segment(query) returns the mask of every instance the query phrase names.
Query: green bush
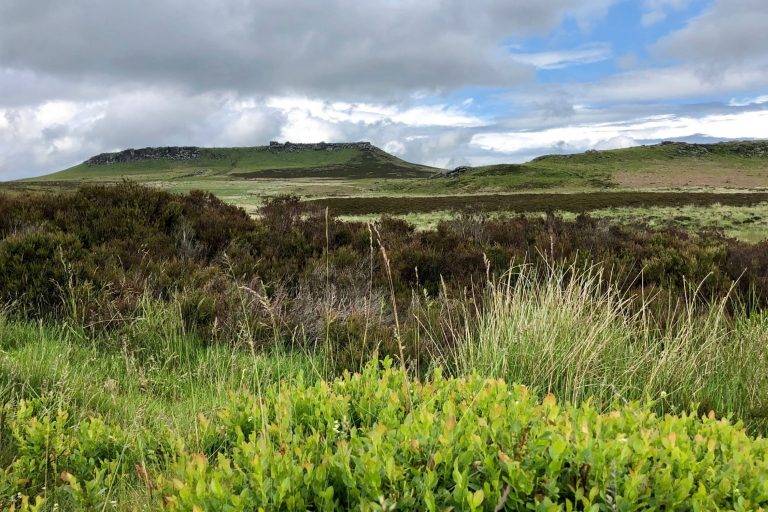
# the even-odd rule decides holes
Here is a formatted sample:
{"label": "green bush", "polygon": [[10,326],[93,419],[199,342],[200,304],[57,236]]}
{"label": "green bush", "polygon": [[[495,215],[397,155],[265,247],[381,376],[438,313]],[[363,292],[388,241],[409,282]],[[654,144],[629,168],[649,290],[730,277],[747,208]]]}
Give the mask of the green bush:
{"label": "green bush", "polygon": [[362,373],[306,386],[301,380],[271,386],[260,395],[237,394],[214,418],[199,417],[195,440],[178,440],[170,433],[155,443],[159,448],[148,450],[140,432],[129,431],[96,418],[74,418],[61,408],[47,407],[38,400],[6,408],[13,445],[13,462],[0,473],[0,507],[19,510],[92,510],[133,509],[124,501],[141,494],[144,509],[166,509],[174,511],[249,510],[755,510],[768,505],[768,439],[749,437],[741,426],[710,414],[657,415],[646,405],[631,403],[600,411],[587,402],[578,406],[557,403],[551,394],[540,400],[528,388],[478,376],[451,380],[436,372],[426,381],[414,380],[385,360],[382,366],[368,365]]}
{"label": "green bush", "polygon": [[139,460],[129,435],[118,427],[108,425],[99,418],[84,419],[72,418],[66,410],[48,408],[43,400],[22,401],[16,408],[10,419],[11,440],[15,454],[14,460],[0,477],[0,507],[19,505],[23,510],[26,499],[22,501],[22,496],[39,495],[37,501],[44,497],[68,509],[85,510],[97,509],[102,510],[112,509],[113,495],[118,479]]}
{"label": "green bush", "polygon": [[203,422],[217,455],[183,454],[175,467],[175,475],[165,483],[166,505],[172,510],[512,510],[715,510],[753,510],[768,504],[768,440],[750,438],[741,427],[710,415],[700,419],[693,415],[659,417],[640,404],[628,404],[603,414],[588,404],[578,406],[558,405],[550,394],[541,402],[526,388],[480,378],[444,379],[438,374],[425,383],[416,382],[385,364],[383,371],[370,366],[362,373],[308,387],[301,384],[272,389],[261,399],[245,397],[232,402],[213,423]]}

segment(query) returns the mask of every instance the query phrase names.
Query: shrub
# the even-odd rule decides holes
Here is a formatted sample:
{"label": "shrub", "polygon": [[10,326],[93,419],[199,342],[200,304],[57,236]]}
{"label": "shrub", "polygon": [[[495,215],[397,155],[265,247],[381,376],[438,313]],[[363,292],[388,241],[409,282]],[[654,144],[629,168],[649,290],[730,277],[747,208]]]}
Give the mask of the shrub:
{"label": "shrub", "polygon": [[73,274],[72,265],[79,265],[84,255],[80,241],[74,235],[56,231],[40,231],[36,230],[12,235],[0,240],[0,289],[4,300],[14,302],[23,307],[38,310],[54,310],[60,308],[71,278]]}
{"label": "shrub", "polygon": [[232,402],[213,422],[203,421],[216,455],[184,453],[175,466],[174,477],[165,482],[166,504],[172,510],[544,510],[711,509],[751,510],[768,505],[768,440],[749,438],[739,425],[708,415],[657,416],[636,402],[601,413],[587,403],[578,407],[558,404],[550,394],[540,403],[527,388],[479,378],[443,379],[438,372],[427,382],[416,382],[386,364],[382,370],[370,365],[362,373],[311,386],[299,384],[270,389],[264,398],[243,397]]}
{"label": "shrub", "polygon": [[[145,295],[169,302],[181,297],[185,326],[209,340],[237,337],[244,322],[252,326],[269,325],[264,339],[252,340],[257,345],[292,336],[298,327],[321,325],[330,306],[309,308],[309,302],[333,299],[338,304],[354,305],[366,301],[368,296],[387,297],[379,318],[385,330],[393,328],[394,313],[390,285],[406,331],[416,329],[410,310],[414,293],[432,298],[446,292],[460,294],[483,286],[488,277],[506,272],[512,262],[545,268],[557,263],[600,264],[610,272],[610,281],[626,291],[658,290],[659,304],[647,311],[676,310],[674,300],[690,283],[701,284],[698,292],[704,304],[732,294],[739,306],[753,311],[768,306],[768,251],[765,244],[743,244],[712,233],[693,235],[671,229],[653,230],[643,226],[616,226],[582,216],[570,223],[557,217],[494,220],[470,215],[440,223],[434,231],[421,232],[402,220],[384,217],[372,229],[365,224],[340,222],[320,209],[288,196],[266,202],[256,219],[204,192],[177,195],[125,182],[116,186],[87,186],[68,193],[0,197],[0,303],[15,302],[28,318],[69,316],[90,329],[118,329],[139,312],[139,298]],[[271,310],[266,319],[264,308],[243,309],[235,291],[256,282],[261,283],[263,303],[279,303],[279,318]],[[298,311],[315,315],[297,322]],[[309,328],[311,336],[328,330]],[[286,331],[275,336],[275,325]],[[330,284],[338,295],[327,293]]]}
{"label": "shrub", "polygon": [[46,496],[50,501],[65,505],[65,509],[88,510],[96,509],[105,510],[114,508],[111,503],[110,492],[117,483],[117,479],[138,462],[136,447],[132,445],[126,432],[97,418],[83,420],[70,417],[67,411],[62,409],[50,409],[43,400],[21,401],[10,420],[10,428],[16,454],[12,462],[0,477],[0,506],[11,507],[17,502],[24,510],[25,496],[34,495]]}
{"label": "shrub", "polygon": [[757,510],[768,505],[768,439],[749,437],[740,424],[708,414],[656,415],[648,404],[626,403],[600,411],[587,401],[579,405],[559,404],[551,394],[540,400],[527,387],[479,377],[445,378],[437,371],[428,380],[414,380],[388,361],[367,365],[361,373],[307,386],[301,379],[270,385],[260,395],[236,394],[213,417],[199,416],[193,439],[179,440],[169,431],[146,445],[145,431],[118,427],[97,417],[76,419],[65,410],[35,399],[4,408],[13,441],[12,463],[0,472],[0,508],[15,510],[108,510],[133,508],[126,501],[141,498],[144,508],[178,511],[217,510],[544,510]]}

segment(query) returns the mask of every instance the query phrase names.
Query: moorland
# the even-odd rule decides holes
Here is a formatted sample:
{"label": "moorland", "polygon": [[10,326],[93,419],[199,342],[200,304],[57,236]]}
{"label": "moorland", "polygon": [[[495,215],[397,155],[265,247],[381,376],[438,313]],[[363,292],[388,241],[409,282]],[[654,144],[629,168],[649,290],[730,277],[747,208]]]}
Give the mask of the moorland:
{"label": "moorland", "polygon": [[14,510],[716,510],[755,510],[768,506],[768,266],[768,143],[753,141],[705,145],[680,143],[540,158],[530,163],[444,171],[405,162],[366,143],[307,145],[278,144],[253,148],[153,148],[101,155],[75,167],[43,177],[3,185],[0,204],[0,506]]}

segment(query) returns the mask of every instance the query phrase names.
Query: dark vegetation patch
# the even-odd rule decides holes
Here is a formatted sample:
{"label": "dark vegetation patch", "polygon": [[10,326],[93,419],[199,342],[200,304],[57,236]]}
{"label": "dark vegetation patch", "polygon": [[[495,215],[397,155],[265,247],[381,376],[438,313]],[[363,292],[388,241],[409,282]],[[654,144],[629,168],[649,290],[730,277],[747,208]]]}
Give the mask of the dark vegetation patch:
{"label": "dark vegetation patch", "polygon": [[178,305],[187,328],[207,340],[233,340],[245,324],[257,343],[270,344],[299,332],[311,339],[316,334],[339,346],[353,365],[372,338],[382,342],[381,354],[394,353],[394,312],[389,294],[394,293],[408,350],[426,357],[418,347],[418,326],[463,321],[445,311],[451,300],[429,301],[436,297],[474,297],[490,274],[501,274],[513,263],[544,267],[554,262],[604,266],[608,280],[631,292],[642,286],[646,297],[658,297],[659,321],[667,321],[687,283],[701,284],[698,292],[705,302],[730,295],[739,306],[752,309],[768,306],[768,242],[748,245],[715,233],[690,234],[674,229],[652,230],[642,226],[616,226],[584,216],[569,222],[555,216],[496,220],[465,216],[440,223],[434,231],[420,232],[404,221],[385,217],[374,225],[338,221],[316,204],[306,204],[293,197],[277,198],[264,205],[257,219],[205,192],[176,195],[129,183],[113,186],[86,186],[73,193],[0,195],[0,303],[9,302],[14,313],[27,318],[66,318],[94,331],[117,329],[137,315],[146,297]]}
{"label": "dark vegetation patch", "polygon": [[372,147],[365,151],[361,151],[348,162],[341,164],[337,164],[318,167],[290,168],[269,169],[245,172],[235,172],[230,175],[237,178],[252,179],[279,179],[302,178],[327,178],[346,179],[369,178],[422,178],[432,176],[438,171],[429,168],[409,163],[392,156],[377,148]]}
{"label": "dark vegetation patch", "polygon": [[614,207],[651,207],[708,206],[714,204],[720,204],[732,206],[751,206],[768,200],[768,193],[717,193],[695,192],[593,192],[581,193],[494,194],[462,196],[385,197],[347,197],[319,199],[308,201],[311,206],[328,207],[334,215],[355,215],[379,213],[393,214],[422,213],[438,211],[493,212],[497,211],[530,212],[562,211],[579,213]]}

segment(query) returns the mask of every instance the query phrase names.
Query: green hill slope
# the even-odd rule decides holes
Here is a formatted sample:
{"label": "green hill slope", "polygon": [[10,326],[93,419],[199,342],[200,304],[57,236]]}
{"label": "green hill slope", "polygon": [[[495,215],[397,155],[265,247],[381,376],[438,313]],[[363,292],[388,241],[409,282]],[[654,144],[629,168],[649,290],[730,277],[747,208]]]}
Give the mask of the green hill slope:
{"label": "green hill slope", "polygon": [[523,164],[506,164],[472,168],[468,167],[449,172],[446,177],[433,183],[430,188],[443,190],[468,191],[561,188],[728,188],[748,189],[768,187],[768,141],[740,141],[712,144],[696,144],[667,142],[656,145],[565,155],[546,155]]}
{"label": "green hill slope", "polygon": [[162,181],[214,179],[311,178],[416,178],[433,176],[438,170],[403,161],[366,142],[352,143],[284,144],[272,143],[268,146],[229,148],[168,147],[136,149],[98,155],[77,166],[39,178],[33,181],[109,181],[127,179],[142,181]]}
{"label": "green hill slope", "polygon": [[136,149],[98,155],[77,166],[45,176],[3,185],[6,190],[43,190],[73,187],[83,182],[113,182],[129,179],[180,192],[196,189],[207,190],[230,202],[254,209],[267,197],[282,194],[295,194],[306,198],[491,194],[538,191],[568,192],[616,190],[693,191],[768,191],[768,141],[742,141],[713,144],[694,144],[670,142],[655,145],[568,155],[547,155],[522,164],[504,164],[444,171],[404,161],[366,142],[319,144],[272,143],[267,146],[230,148],[167,147]]}

